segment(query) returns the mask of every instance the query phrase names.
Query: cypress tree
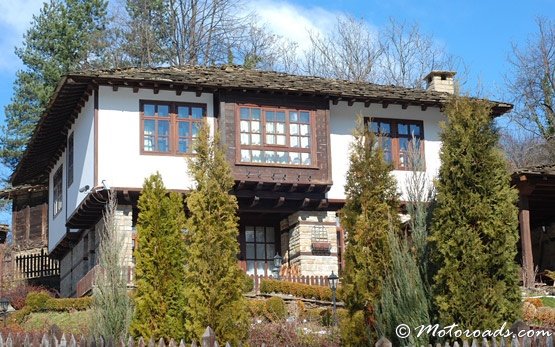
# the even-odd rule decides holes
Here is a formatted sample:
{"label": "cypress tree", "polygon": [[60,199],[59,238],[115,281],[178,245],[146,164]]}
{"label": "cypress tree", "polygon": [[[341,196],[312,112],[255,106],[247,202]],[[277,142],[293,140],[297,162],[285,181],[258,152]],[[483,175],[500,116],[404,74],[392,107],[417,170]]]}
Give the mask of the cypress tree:
{"label": "cypress tree", "polygon": [[185,244],[184,239],[185,216],[183,208],[183,200],[180,194],[176,193],[167,194],[160,174],[158,173],[145,180],[142,193],[138,202],[139,212],[137,226],[138,246],[135,251],[136,267],[136,293],[134,297],[135,311],[131,326],[131,333],[136,336],[162,338],[181,338],[185,336],[183,309],[185,304],[184,293]]}
{"label": "cypress tree", "polygon": [[[345,186],[346,200],[345,205],[341,212],[341,222],[347,233],[347,243],[345,258],[346,265],[342,283],[344,293],[343,297],[351,317],[359,317],[362,311],[367,333],[363,340],[369,341],[371,328],[375,328],[375,315],[373,307],[380,297],[381,286],[390,266],[390,248],[388,240],[388,233],[398,229],[398,197],[395,178],[390,175],[391,167],[385,160],[378,139],[359,117],[354,134],[354,139],[350,151],[350,165],[347,175],[347,181]],[[361,337],[362,332],[358,331],[356,336]],[[344,336],[344,341],[350,337]]]}
{"label": "cypress tree", "polygon": [[517,193],[510,185],[510,179],[503,156],[497,147],[498,133],[494,127],[489,102],[454,96],[446,107],[447,123],[443,125],[441,139],[443,144],[440,156],[442,162],[437,183],[437,205],[433,212],[431,236],[437,270],[434,280],[434,301],[438,311],[440,323],[446,325],[457,323],[464,329],[496,329],[504,322],[512,322],[517,318],[520,301],[517,274],[517,267],[515,262],[518,224],[516,203]]}
{"label": "cypress tree", "polygon": [[194,147],[196,154],[189,162],[189,170],[197,187],[187,196],[187,204],[190,215],[187,221],[187,265],[185,273],[185,283],[187,330],[189,338],[199,339],[207,326],[212,327],[220,341],[236,344],[244,340],[248,329],[248,322],[245,300],[242,295],[242,274],[237,262],[237,255],[239,251],[238,234],[237,200],[235,196],[228,194],[234,183],[223,149],[220,148],[218,135],[210,141],[209,127],[205,123],[200,132]]}

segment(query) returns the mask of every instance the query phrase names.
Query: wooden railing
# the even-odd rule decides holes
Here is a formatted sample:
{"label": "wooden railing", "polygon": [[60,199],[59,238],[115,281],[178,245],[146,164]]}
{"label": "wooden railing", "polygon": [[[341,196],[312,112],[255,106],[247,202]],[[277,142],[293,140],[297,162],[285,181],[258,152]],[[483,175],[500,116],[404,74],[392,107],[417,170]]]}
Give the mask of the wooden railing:
{"label": "wooden railing", "polygon": [[33,279],[54,276],[58,276],[60,273],[59,261],[49,258],[44,248],[39,251],[31,253],[16,255],[15,256],[16,271],[14,273],[14,279]]}
{"label": "wooden railing", "polygon": [[[95,265],[92,269],[88,271],[86,275],[81,278],[78,282],[76,288],[76,296],[81,297],[89,293],[92,289],[95,283],[96,272],[100,270],[99,265]],[[125,274],[127,281],[127,287],[134,287],[135,275],[135,269],[132,265],[125,268],[126,274]]]}

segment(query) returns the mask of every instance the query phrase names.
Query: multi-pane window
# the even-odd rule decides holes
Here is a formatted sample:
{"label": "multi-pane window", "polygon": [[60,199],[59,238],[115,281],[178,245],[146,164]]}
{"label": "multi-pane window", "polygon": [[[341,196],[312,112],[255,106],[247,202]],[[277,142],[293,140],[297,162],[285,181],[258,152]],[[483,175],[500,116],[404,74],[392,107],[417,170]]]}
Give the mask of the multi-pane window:
{"label": "multi-pane window", "polygon": [[261,275],[270,274],[273,267],[273,258],[276,254],[275,245],[275,231],[274,227],[254,226],[245,226],[245,246],[247,273]]}
{"label": "multi-pane window", "polygon": [[73,182],[74,160],[74,133],[72,132],[69,137],[68,139],[67,148],[67,185],[69,188]]}
{"label": "multi-pane window", "polygon": [[244,107],[240,107],[239,112],[240,152],[240,163],[257,163],[266,164],[310,166],[314,164],[313,160],[312,131],[312,112],[304,110],[296,110],[276,108]]}
{"label": "multi-pane window", "polygon": [[206,105],[165,102],[157,102],[143,101],[141,105],[142,129],[142,150],[145,152],[174,154],[175,155],[193,153],[193,142],[199,132],[203,119],[206,114]]}
{"label": "multi-pane window", "polygon": [[420,169],[424,166],[423,135],[423,121],[384,119],[371,119],[367,118],[365,119],[372,132],[379,136],[379,142],[383,150],[385,160],[393,165],[395,169],[404,170]]}
{"label": "multi-pane window", "polygon": [[60,166],[53,176],[53,211],[54,217],[58,215],[62,209],[63,205],[62,194],[62,190],[63,166]]}

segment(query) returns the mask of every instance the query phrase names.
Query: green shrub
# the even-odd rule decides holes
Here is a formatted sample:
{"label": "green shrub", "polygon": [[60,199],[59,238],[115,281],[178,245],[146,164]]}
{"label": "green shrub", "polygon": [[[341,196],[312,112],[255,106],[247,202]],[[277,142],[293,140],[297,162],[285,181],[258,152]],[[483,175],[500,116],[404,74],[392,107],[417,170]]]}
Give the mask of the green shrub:
{"label": "green shrub", "polygon": [[370,338],[370,334],[369,329],[365,321],[364,317],[364,313],[361,309],[352,315],[346,314],[340,322],[339,326],[342,345],[347,346],[365,346],[369,345]]}
{"label": "green shrub", "polygon": [[47,300],[45,308],[47,310],[60,312],[61,311],[74,311],[72,310],[79,311],[86,310],[90,308],[94,297],[83,297],[81,298],[52,298]]}
{"label": "green shrub", "polygon": [[[321,286],[315,286],[291,282],[266,279],[262,279],[260,286],[260,293],[277,293],[290,294],[294,296],[309,299],[328,301],[332,301],[332,292],[329,287]],[[341,288],[338,288],[337,295],[337,300],[341,300]]]}
{"label": "green shrub", "polygon": [[36,312],[45,309],[47,301],[52,298],[51,294],[45,291],[41,291],[37,292],[30,292],[27,296],[25,301],[25,305],[31,310]]}
{"label": "green shrub", "polygon": [[250,313],[253,318],[256,317],[261,317],[266,316],[266,304],[265,300],[247,300],[247,305]]}
{"label": "green shrub", "polygon": [[265,306],[267,317],[270,321],[280,321],[286,318],[287,314],[287,309],[285,303],[283,299],[278,297],[272,297],[265,301]]}
{"label": "green shrub", "polygon": [[243,272],[242,273],[242,288],[244,293],[246,293],[250,292],[254,290],[254,280],[247,274]]}

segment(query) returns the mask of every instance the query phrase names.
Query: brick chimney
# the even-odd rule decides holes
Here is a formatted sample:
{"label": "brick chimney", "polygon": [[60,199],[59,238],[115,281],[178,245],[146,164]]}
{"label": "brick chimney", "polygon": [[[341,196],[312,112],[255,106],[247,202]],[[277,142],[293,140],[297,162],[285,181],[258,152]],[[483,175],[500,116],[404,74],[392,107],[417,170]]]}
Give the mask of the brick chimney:
{"label": "brick chimney", "polygon": [[452,71],[439,71],[435,70],[430,72],[424,79],[426,82],[426,90],[430,91],[443,92],[454,94],[455,92],[454,75],[455,77],[456,72]]}

